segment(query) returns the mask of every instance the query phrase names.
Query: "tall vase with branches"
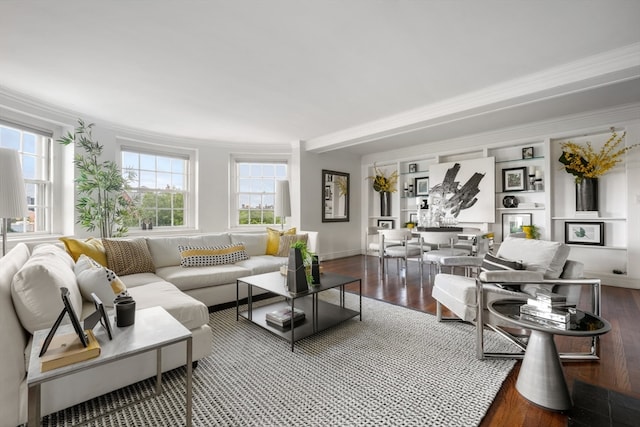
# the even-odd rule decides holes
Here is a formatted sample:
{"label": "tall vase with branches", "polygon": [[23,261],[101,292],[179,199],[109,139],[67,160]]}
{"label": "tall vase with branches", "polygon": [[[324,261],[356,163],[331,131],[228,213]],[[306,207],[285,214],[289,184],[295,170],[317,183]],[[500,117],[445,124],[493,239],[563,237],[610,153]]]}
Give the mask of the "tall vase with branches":
{"label": "tall vase with branches", "polygon": [[74,157],[74,163],[78,171],[78,175],[75,179],[76,189],[79,197],[75,207],[78,214],[78,222],[85,230],[92,231],[98,229],[101,237],[121,237],[128,233],[127,220],[136,215],[137,210],[134,201],[127,195],[126,190],[131,179],[135,178],[135,174],[130,171],[123,174],[118,166],[114,161],[109,160],[99,161],[103,151],[103,146],[93,139],[92,130],[94,123],[87,124],[80,118],[74,133],[69,132],[57,141],[65,146],[73,144],[77,148],[82,149],[85,153],[75,152]]}

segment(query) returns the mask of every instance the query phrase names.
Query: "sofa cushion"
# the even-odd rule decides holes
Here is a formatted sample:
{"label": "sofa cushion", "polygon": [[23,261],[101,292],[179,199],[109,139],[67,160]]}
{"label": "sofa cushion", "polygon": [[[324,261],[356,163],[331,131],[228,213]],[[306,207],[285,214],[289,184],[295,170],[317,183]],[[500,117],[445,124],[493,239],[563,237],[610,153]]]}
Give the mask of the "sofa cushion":
{"label": "sofa cushion", "polygon": [[247,260],[236,263],[236,265],[245,268],[250,271],[250,275],[260,274],[277,271],[279,270],[280,266],[288,264],[288,258],[284,257],[279,257],[268,255],[254,256]]}
{"label": "sofa cushion", "polygon": [[192,330],[208,323],[209,318],[207,307],[201,302],[182,292],[174,285],[165,281],[161,280],[159,281],[146,284],[148,285],[131,288],[129,290],[130,295],[136,302],[136,310],[158,306],[161,306],[188,329]]}
{"label": "sofa cushion", "polygon": [[178,248],[179,245],[204,246],[219,246],[231,244],[231,240],[227,232],[214,234],[187,236],[164,237],[156,236],[147,238],[147,244],[153,260],[155,268],[170,266],[180,266],[181,258]]}
{"label": "sofa cushion", "polygon": [[500,245],[497,256],[502,258],[514,260],[522,260],[526,270],[541,271],[546,279],[558,279],[562,273],[564,265],[568,257],[570,248],[561,242],[516,238],[509,237]]}
{"label": "sofa cushion", "polygon": [[257,256],[266,254],[267,239],[267,233],[230,233],[231,242],[235,244],[241,243],[244,244],[246,252],[250,256]]}
{"label": "sofa cushion", "polygon": [[67,251],[72,257],[74,261],[77,261],[82,253],[93,259],[103,266],[107,267],[107,261],[105,249],[100,239],[90,238],[84,240],[68,237],[59,238],[64,244]]}
{"label": "sofa cushion", "polygon": [[183,246],[181,244],[178,248],[181,255],[181,261],[180,265],[183,267],[197,267],[218,265],[231,264],[248,259],[248,257],[243,244],[232,244],[223,246],[211,247]]}
{"label": "sofa cushion", "polygon": [[239,278],[251,275],[251,271],[236,264],[209,266],[194,268],[185,268],[178,266],[161,267],[156,270],[156,274],[163,279],[173,284],[181,290],[186,291],[194,289],[233,283]]}
{"label": "sofa cushion", "polygon": [[178,249],[179,245],[190,245],[190,238],[185,236],[175,237],[155,237],[147,237],[147,243],[154,265],[156,268],[168,266],[176,266],[180,264],[181,258]]}
{"label": "sofa cushion", "polygon": [[30,258],[14,276],[11,289],[12,297],[16,312],[24,328],[33,334],[37,330],[51,328],[64,306],[61,296],[60,288],[65,287],[69,289],[70,300],[76,314],[80,315],[82,308],[82,298],[73,269],[74,265],[73,259],[63,248],[49,244],[36,246],[33,251]]}
{"label": "sofa cushion", "polygon": [[279,246],[280,236],[285,235],[296,235],[296,227],[284,231],[275,229],[267,227],[268,238],[266,252],[267,255],[277,255],[279,250]]}
{"label": "sofa cushion", "polygon": [[130,239],[132,240],[116,239],[102,239],[107,257],[107,267],[120,276],[137,273],[151,272],[155,272],[155,268],[147,244],[146,239],[142,238]]}
{"label": "sofa cushion", "polygon": [[288,257],[289,255],[292,244],[298,241],[301,241],[307,244],[308,238],[308,234],[295,234],[293,235],[289,234],[280,236],[278,254],[277,252],[276,256],[281,257]]}
{"label": "sofa cushion", "polygon": [[99,264],[94,260],[86,255],[82,254],[76,263],[74,269],[80,291],[85,300],[89,301],[93,301],[91,294],[95,293],[105,306],[112,307],[114,298],[127,294],[127,288],[117,275],[111,270]]}

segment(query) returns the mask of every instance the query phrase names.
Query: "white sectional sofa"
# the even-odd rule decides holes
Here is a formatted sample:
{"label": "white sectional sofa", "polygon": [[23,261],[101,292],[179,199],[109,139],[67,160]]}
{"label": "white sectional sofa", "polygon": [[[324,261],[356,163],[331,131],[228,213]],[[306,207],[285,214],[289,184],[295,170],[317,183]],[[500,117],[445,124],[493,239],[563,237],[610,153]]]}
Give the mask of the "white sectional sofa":
{"label": "white sectional sofa", "polygon": [[[267,233],[228,233],[221,233],[174,237],[148,237],[144,238],[156,272],[144,272],[119,276],[136,302],[136,310],[160,305],[193,333],[193,360],[200,360],[213,352],[207,307],[236,301],[236,278],[274,271],[287,262],[287,257],[266,255]],[[0,260],[0,369],[0,426],[12,427],[27,421],[27,362],[31,347],[32,334],[35,330],[50,328],[63,307],[59,288],[65,285],[70,291],[73,306],[83,319],[94,311],[92,303],[82,297],[74,272],[75,261],[60,242],[43,244],[31,247],[23,243],[19,244]],[[46,383],[42,386],[41,414],[45,415],[155,375],[155,354],[151,352],[92,370],[90,374],[77,374]],[[178,246],[219,246],[240,242],[245,245],[248,259],[231,264],[185,268],[180,266],[181,258]],[[184,365],[185,355],[184,342],[163,350],[163,372]],[[307,234],[310,251],[317,252],[317,232],[301,232],[297,234]]]}

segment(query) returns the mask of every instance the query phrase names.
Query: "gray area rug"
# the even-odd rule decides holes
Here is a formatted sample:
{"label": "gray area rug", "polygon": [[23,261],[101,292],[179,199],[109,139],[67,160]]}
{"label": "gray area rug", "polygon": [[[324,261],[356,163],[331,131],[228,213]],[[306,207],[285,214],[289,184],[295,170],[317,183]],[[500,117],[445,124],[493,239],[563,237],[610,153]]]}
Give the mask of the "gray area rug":
{"label": "gray area rug", "polygon": [[[212,313],[209,320],[214,333],[213,354],[200,362],[194,373],[193,424],[199,426],[463,426],[478,425],[514,364],[511,360],[476,360],[474,352],[474,327],[466,323],[437,323],[434,316],[363,297],[363,321],[354,318],[334,328],[298,342],[293,354],[288,343],[242,318],[236,323],[235,308]],[[138,425],[143,426],[167,426],[184,425],[184,367],[164,374],[164,395],[117,411],[104,419],[87,423],[96,426]],[[154,381],[149,379],[44,418],[44,426],[69,426],[152,393]],[[487,332],[487,348],[491,351],[513,350],[495,335]],[[347,294],[347,307],[357,307],[357,296]],[[338,293],[325,292],[329,300]]]}

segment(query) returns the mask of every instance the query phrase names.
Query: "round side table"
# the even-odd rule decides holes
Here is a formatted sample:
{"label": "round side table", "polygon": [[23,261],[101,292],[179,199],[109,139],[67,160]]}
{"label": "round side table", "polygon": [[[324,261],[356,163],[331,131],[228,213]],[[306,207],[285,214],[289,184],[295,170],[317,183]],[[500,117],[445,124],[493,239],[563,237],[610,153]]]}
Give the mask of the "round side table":
{"label": "round side table", "polygon": [[523,397],[535,404],[552,410],[561,411],[568,410],[573,406],[558,353],[553,337],[557,335],[584,337],[589,337],[606,333],[611,329],[610,323],[596,315],[576,309],[576,322],[571,324],[567,329],[563,329],[524,319],[520,315],[520,306],[527,303],[522,300],[497,300],[489,303],[488,308],[494,315],[517,326],[532,331],[529,339],[516,384],[516,388]]}

